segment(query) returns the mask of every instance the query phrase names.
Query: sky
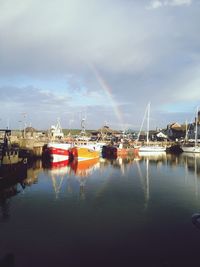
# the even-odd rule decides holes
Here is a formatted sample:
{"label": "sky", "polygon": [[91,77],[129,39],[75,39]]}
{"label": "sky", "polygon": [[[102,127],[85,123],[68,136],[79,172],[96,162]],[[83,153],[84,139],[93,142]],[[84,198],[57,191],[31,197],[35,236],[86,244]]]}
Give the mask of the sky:
{"label": "sky", "polygon": [[194,121],[196,108],[200,103],[200,0],[68,0],[0,0],[0,128],[8,127],[13,129],[31,126],[39,130],[48,129],[59,119],[63,128],[81,128],[81,119],[84,119],[86,129],[100,129],[104,124],[114,129],[124,130],[130,128],[136,130],[140,128],[147,105],[151,101],[150,120],[150,129],[166,128],[167,124],[175,122],[182,123]]}

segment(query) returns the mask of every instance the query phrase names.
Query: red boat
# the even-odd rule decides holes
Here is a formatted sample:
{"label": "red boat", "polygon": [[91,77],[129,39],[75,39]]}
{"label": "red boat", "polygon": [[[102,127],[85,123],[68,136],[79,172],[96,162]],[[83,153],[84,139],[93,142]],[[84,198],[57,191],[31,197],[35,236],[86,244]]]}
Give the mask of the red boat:
{"label": "red boat", "polygon": [[60,162],[58,163],[65,162],[71,160],[72,156],[71,148],[71,144],[65,143],[55,143],[51,142],[53,143],[48,143],[46,147],[45,146],[44,154],[46,158],[46,159],[50,160],[50,161],[55,163]]}

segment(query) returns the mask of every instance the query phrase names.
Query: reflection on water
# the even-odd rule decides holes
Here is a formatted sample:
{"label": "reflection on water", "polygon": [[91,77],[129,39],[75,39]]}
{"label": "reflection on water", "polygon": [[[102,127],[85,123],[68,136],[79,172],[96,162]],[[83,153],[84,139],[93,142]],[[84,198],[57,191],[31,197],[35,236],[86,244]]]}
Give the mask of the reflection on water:
{"label": "reflection on water", "polygon": [[42,161],[37,161],[32,164],[32,166],[25,170],[24,169],[17,173],[13,174],[14,178],[1,181],[0,188],[0,205],[2,209],[2,214],[4,219],[9,218],[9,202],[12,197],[24,191],[26,188],[38,183],[38,178],[40,174],[45,173],[51,178],[52,185],[56,199],[59,198],[59,194],[65,181],[67,182],[67,192],[72,194],[74,181],[77,181],[79,185],[79,194],[81,199],[85,199],[85,188],[87,180],[91,176],[97,171],[101,172],[112,168],[113,170],[117,169],[124,177],[129,170],[135,166],[135,172],[139,177],[142,189],[144,193],[144,205],[147,205],[150,195],[151,165],[162,169],[162,167],[167,166],[173,169],[176,168],[184,167],[184,182],[186,183],[189,178],[191,183],[190,173],[191,173],[194,181],[195,195],[198,196],[198,176],[200,176],[200,155],[184,153],[179,156],[168,154],[162,152],[158,153],[153,153],[143,152],[134,156],[128,157],[120,157],[111,160],[102,158],[79,162],[77,161],[71,163],[67,162],[63,165],[57,164],[48,168],[43,169]]}
{"label": "reflection on water", "polygon": [[198,245],[200,241],[200,232],[197,226],[199,218],[195,217],[200,210],[199,180],[200,174],[200,156],[196,154],[182,154],[178,156],[164,153],[155,154],[138,153],[137,155],[109,160],[101,158],[85,162],[75,162],[45,167],[41,161],[37,161],[26,169],[22,169],[0,180],[0,234],[1,238],[0,249],[0,264],[10,260],[12,266],[86,266],[195,266],[198,256]]}
{"label": "reflection on water", "polygon": [[24,189],[24,179],[26,179],[27,175],[27,166],[22,164],[15,164],[17,165],[9,166],[1,166],[0,173],[0,221],[5,221],[9,219],[10,215],[10,202],[11,198],[17,195],[20,191],[19,186]]}

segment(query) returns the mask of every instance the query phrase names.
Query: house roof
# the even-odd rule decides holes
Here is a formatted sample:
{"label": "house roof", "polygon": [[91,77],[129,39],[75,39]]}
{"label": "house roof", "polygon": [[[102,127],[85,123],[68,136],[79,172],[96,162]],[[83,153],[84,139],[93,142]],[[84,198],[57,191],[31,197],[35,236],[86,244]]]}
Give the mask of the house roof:
{"label": "house roof", "polygon": [[25,131],[28,132],[36,132],[38,131],[34,128],[32,127],[29,127],[25,128]]}
{"label": "house roof", "polygon": [[169,126],[172,130],[179,131],[186,131],[186,125],[184,124],[185,125],[180,125],[180,124],[176,122],[169,125]]}
{"label": "house roof", "polygon": [[98,132],[106,134],[106,133],[110,134],[119,133],[118,131],[112,129],[107,126],[103,126],[102,128],[98,129]]}

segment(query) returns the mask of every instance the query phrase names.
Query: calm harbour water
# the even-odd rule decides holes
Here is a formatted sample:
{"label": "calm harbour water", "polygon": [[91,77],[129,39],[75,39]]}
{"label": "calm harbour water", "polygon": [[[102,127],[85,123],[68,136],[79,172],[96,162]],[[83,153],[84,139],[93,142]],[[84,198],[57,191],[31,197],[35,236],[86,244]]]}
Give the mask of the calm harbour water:
{"label": "calm harbour water", "polygon": [[149,155],[112,160],[101,159],[86,166],[78,166],[47,169],[43,167],[41,161],[34,163],[25,174],[26,179],[0,188],[0,266],[30,267],[51,266],[146,266],[200,266],[199,248],[200,240],[200,229],[192,223],[192,214],[200,212],[200,155],[169,155],[164,153],[156,156]]}

